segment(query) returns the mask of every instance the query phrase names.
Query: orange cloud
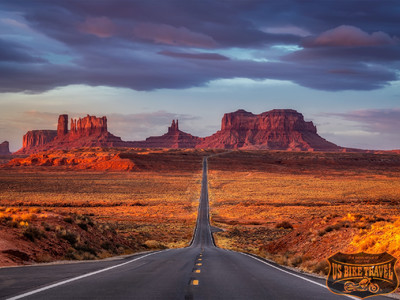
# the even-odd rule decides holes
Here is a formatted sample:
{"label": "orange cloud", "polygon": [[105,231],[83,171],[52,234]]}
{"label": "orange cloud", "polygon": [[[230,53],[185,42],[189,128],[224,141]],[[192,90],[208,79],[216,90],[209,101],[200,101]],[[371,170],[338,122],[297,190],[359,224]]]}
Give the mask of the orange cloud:
{"label": "orange cloud", "polygon": [[343,25],[324,32],[318,36],[307,39],[305,39],[304,45],[309,47],[324,46],[369,46],[392,45],[396,44],[400,41],[396,38],[392,38],[387,34],[380,31],[370,34],[354,26]]}

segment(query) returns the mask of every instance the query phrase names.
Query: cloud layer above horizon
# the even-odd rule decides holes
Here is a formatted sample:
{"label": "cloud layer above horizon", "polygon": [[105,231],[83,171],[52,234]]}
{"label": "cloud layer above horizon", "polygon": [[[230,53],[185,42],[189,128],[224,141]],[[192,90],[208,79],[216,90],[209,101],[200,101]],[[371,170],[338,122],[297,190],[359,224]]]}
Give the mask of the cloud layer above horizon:
{"label": "cloud layer above horizon", "polygon": [[213,80],[239,78],[285,80],[313,89],[330,91],[379,89],[398,79],[400,67],[400,5],[395,1],[324,1],[323,6],[320,2],[239,0],[235,1],[159,1],[155,0],[139,1],[116,0],[84,1],[77,0],[61,1],[44,0],[40,1],[4,0],[0,4],[0,73],[0,92],[21,92],[38,93],[59,87],[76,84],[130,88],[139,91],[146,91],[158,89],[181,89],[206,85]]}

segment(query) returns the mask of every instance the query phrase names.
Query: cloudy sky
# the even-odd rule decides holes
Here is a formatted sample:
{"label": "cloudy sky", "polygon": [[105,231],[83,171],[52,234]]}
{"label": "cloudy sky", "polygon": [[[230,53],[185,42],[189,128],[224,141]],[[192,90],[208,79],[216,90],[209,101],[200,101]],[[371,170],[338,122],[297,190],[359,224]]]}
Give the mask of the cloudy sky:
{"label": "cloudy sky", "polygon": [[375,149],[400,149],[400,1],[361,1],[342,0],[325,1],[197,0],[131,0],[67,0],[1,0],[0,5],[0,141],[9,140],[13,152],[22,146],[22,134],[31,129],[55,129],[58,114],[68,113],[72,118],[88,114],[108,117],[110,131],[126,140],[138,140],[164,133],[172,118],[179,118],[181,129],[199,136],[206,136],[218,130],[223,113],[242,108],[257,114],[275,108],[293,108],[304,114],[305,119],[314,121],[321,136],[342,146]]}

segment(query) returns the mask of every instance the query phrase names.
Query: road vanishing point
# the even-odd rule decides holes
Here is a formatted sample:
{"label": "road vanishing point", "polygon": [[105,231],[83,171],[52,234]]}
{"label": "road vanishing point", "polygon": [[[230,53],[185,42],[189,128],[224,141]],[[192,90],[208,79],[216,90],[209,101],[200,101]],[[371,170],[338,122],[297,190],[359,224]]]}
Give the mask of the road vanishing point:
{"label": "road vanishing point", "polygon": [[[287,269],[249,254],[222,249],[215,246],[209,221],[208,182],[207,178],[208,166],[207,158],[204,157],[201,193],[196,227],[192,241],[188,247],[179,249],[169,249],[161,251],[144,253],[128,257],[101,261],[0,268],[0,299],[164,299],[242,299],[246,300],[259,299],[359,299],[347,296],[333,294],[326,288],[324,279],[316,278]],[[381,296],[372,299],[389,299]]]}

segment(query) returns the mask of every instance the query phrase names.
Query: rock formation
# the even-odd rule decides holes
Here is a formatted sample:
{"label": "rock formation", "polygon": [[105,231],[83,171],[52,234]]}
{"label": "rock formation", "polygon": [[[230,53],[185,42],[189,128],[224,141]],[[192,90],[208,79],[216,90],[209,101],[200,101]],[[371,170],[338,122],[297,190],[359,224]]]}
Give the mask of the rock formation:
{"label": "rock formation", "polygon": [[201,138],[193,136],[180,130],[179,129],[179,125],[178,120],[173,120],[171,125],[168,129],[167,133],[161,136],[155,136],[147,138],[145,141],[137,142],[133,142],[135,147],[148,148],[195,148],[195,146],[201,142]]}
{"label": "rock formation", "polygon": [[100,118],[93,116],[86,115],[86,117],[77,119],[78,120],[71,119],[71,127],[70,134],[72,139],[75,139],[81,137],[95,135],[100,135],[107,132],[107,118],[104,116]]}
{"label": "rock formation", "polygon": [[31,153],[36,152],[36,150],[41,148],[45,145],[51,142],[55,139],[57,135],[57,131],[55,130],[31,130],[33,131],[28,131],[23,137],[23,145],[21,150],[17,152],[18,154]]}
{"label": "rock formation", "polygon": [[297,151],[310,151],[317,150],[334,151],[339,151],[341,148],[334,144],[327,141],[319,136],[315,127],[312,122],[305,122],[302,114],[294,110],[286,109],[276,109],[256,115],[244,110],[239,110],[235,112],[225,114],[221,123],[221,130],[209,137],[205,138],[196,148],[214,148],[237,149],[241,148],[248,149],[294,150]]}
{"label": "rock formation", "polygon": [[120,138],[113,135],[107,131],[107,118],[103,117],[99,118],[94,116],[87,115],[86,117],[77,119],[71,119],[71,130],[68,130],[68,115],[60,115],[58,121],[57,130],[33,130],[24,135],[23,142],[23,147],[15,154],[29,154],[47,150],[63,149],[66,150],[83,147],[119,147],[130,146],[130,142],[123,142]]}
{"label": "rock formation", "polygon": [[60,137],[68,134],[68,115],[64,114],[59,116],[57,130],[57,136]]}
{"label": "rock formation", "polygon": [[[276,109],[256,115],[250,112],[243,110],[225,114],[221,123],[221,130],[211,136],[203,138],[196,137],[180,130],[178,120],[173,120],[168,132],[161,136],[152,136],[143,141],[131,142],[126,142],[108,132],[107,127],[107,117],[88,116],[77,119],[71,119],[71,127],[68,131],[68,115],[59,115],[57,130],[36,130],[30,131],[23,137],[23,148],[16,154],[29,154],[45,150],[53,150],[60,149],[67,150],[82,147],[126,147],[149,148],[211,148],[234,149],[259,149],[303,151],[344,151],[345,149],[327,141],[317,134],[317,130],[313,123],[305,121],[303,115],[294,110],[286,109]],[[353,152],[358,149],[349,149]]]}
{"label": "rock formation", "polygon": [[9,150],[9,143],[8,141],[4,141],[4,142],[0,144],[0,155],[7,155],[11,154]]}

